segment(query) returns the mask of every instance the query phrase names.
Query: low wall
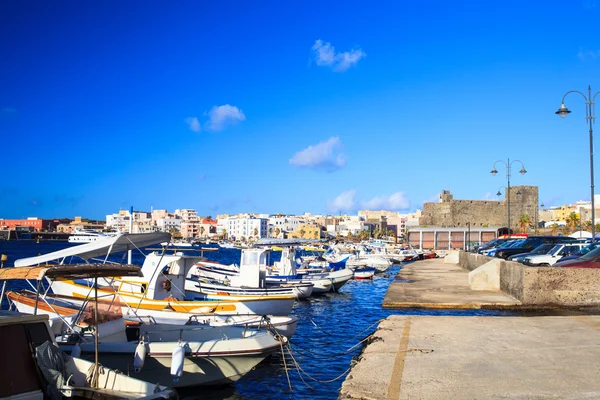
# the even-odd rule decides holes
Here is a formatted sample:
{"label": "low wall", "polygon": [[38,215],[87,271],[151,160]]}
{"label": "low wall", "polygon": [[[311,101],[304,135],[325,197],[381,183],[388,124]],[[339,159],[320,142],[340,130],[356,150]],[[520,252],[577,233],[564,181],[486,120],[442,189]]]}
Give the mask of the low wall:
{"label": "low wall", "polygon": [[[600,269],[547,267],[528,267],[518,263],[501,260],[500,265],[500,289],[506,293],[521,301],[523,305],[556,305],[565,306],[600,305]],[[471,271],[491,260],[490,257],[465,252],[461,252],[459,256],[459,266]]]}

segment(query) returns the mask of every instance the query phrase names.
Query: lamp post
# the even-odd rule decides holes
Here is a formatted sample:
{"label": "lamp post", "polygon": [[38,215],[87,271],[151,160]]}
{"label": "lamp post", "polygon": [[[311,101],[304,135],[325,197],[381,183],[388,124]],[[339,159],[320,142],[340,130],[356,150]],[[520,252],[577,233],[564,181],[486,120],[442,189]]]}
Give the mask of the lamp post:
{"label": "lamp post", "polygon": [[511,228],[510,221],[511,223],[510,214],[510,186],[511,168],[512,164],[516,162],[520,163],[522,167],[519,172],[523,175],[527,172],[523,164],[520,160],[513,160],[512,162],[508,158],[507,161],[502,160],[498,160],[495,162],[491,171],[491,174],[495,176],[498,171],[496,170],[496,166],[499,162],[505,164],[506,170],[507,184],[506,188],[507,208],[507,221],[508,225],[507,227],[509,236],[511,232]]}
{"label": "lamp post", "polygon": [[564,118],[571,112],[565,105],[565,99],[568,94],[573,93],[579,93],[584,98],[586,106],[586,120],[589,124],[590,161],[591,198],[591,218],[592,226],[591,228],[592,240],[595,240],[595,215],[594,192],[594,180],[593,157],[593,131],[592,127],[595,119],[594,110],[594,100],[600,91],[596,92],[592,97],[591,86],[588,86],[588,96],[581,92],[576,90],[570,90],[563,95],[560,108],[554,113]]}

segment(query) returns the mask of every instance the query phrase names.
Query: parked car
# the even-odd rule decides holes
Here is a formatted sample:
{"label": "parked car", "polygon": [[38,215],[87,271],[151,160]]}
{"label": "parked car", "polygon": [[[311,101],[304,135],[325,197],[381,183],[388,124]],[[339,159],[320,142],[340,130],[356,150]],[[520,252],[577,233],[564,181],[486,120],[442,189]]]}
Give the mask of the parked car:
{"label": "parked car", "polygon": [[595,249],[580,257],[579,258],[565,261],[561,261],[555,264],[555,267],[570,268],[600,268],[600,247]]}
{"label": "parked car", "polygon": [[543,244],[550,243],[555,244],[563,242],[576,242],[575,238],[564,236],[530,236],[525,240],[521,246],[517,247],[502,249],[495,253],[495,257],[506,259],[510,256],[514,255],[519,254],[530,252],[535,248]]}
{"label": "parked car", "polygon": [[600,247],[600,243],[596,242],[593,243],[589,244],[588,245],[584,247],[578,252],[574,254],[562,257],[559,261],[559,262],[571,260],[578,258],[582,256],[599,247]]}
{"label": "parked car", "polygon": [[495,248],[501,244],[509,240],[508,238],[498,238],[480,245],[477,249],[477,253],[480,254],[484,254],[485,251],[490,249]]}
{"label": "parked car", "polygon": [[530,252],[529,253],[525,253],[513,255],[508,257],[507,259],[508,261],[523,262],[524,259],[528,256],[536,255],[545,254],[549,251],[554,247],[554,244],[549,243],[547,244],[543,244],[537,247]]}
{"label": "parked car", "polygon": [[585,243],[562,243],[560,244],[556,244],[548,253],[539,255],[535,255],[529,256],[524,259],[523,263],[528,266],[551,266],[555,264],[564,256],[576,253],[585,247]]}
{"label": "parked car", "polygon": [[497,252],[503,249],[505,249],[520,246],[526,240],[522,239],[513,239],[503,243],[499,246],[496,248],[489,250],[486,255],[485,252],[483,254],[493,258]]}

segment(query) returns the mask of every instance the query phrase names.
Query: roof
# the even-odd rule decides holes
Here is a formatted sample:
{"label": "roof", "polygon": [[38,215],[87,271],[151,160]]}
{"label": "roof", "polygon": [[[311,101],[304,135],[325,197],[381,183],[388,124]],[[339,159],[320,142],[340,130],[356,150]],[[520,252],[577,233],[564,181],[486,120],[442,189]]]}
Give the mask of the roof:
{"label": "roof", "polygon": [[143,276],[140,268],[133,265],[124,265],[123,264],[79,264],[51,266],[20,267],[0,269],[0,281],[7,280],[41,280],[45,277],[51,278],[76,279],[103,277],[139,277]]}
{"label": "roof", "polygon": [[154,233],[133,234],[123,233],[88,243],[63,249],[58,251],[34,257],[19,259],[14,262],[14,267],[21,267],[45,264],[52,261],[60,262],[69,257],[78,257],[85,261],[94,258],[101,257],[105,257],[109,254],[122,252],[138,248],[142,248],[166,241],[170,241],[170,233],[156,232]]}

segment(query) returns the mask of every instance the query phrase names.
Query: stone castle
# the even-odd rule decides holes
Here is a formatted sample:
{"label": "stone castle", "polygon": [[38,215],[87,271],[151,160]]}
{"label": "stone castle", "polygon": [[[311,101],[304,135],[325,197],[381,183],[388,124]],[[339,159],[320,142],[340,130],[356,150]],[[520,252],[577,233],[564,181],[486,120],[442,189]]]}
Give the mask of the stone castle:
{"label": "stone castle", "polygon": [[[443,190],[438,203],[431,202],[425,203],[422,215],[419,221],[419,226],[452,227],[466,227],[470,223],[470,227],[507,227],[507,198],[501,201],[487,200],[455,200],[449,190]],[[528,215],[532,223],[536,221],[538,198],[538,186],[512,186],[510,192],[510,203],[511,227],[514,231],[518,231],[517,225],[522,214]]]}

